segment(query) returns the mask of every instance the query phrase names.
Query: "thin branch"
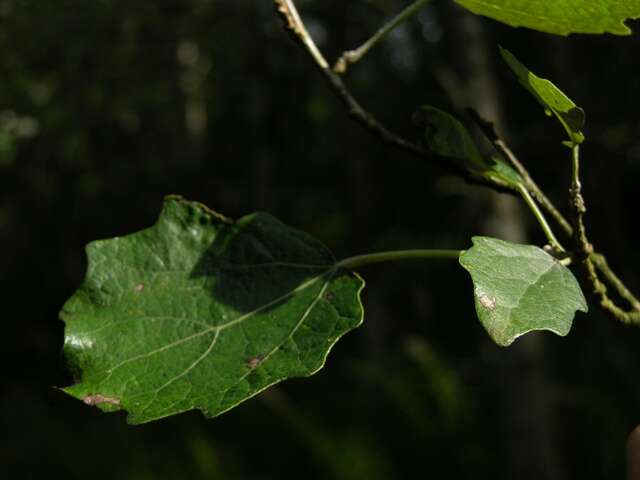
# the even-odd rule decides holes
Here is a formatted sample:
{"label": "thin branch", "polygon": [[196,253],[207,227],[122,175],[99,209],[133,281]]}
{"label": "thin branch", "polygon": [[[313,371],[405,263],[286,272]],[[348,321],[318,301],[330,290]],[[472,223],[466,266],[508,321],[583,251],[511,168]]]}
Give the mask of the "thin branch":
{"label": "thin branch", "polygon": [[562,229],[568,237],[572,237],[573,233],[573,228],[569,222],[553,203],[544,193],[533,179],[528,171],[504,141],[499,136],[495,130],[493,123],[483,118],[474,109],[466,109],[487,138],[504,158],[522,177],[524,184],[531,195],[537,200],[540,205],[556,222]]}
{"label": "thin branch", "polygon": [[[303,46],[340,100],[345,104],[351,117],[383,141],[420,158],[433,162],[452,175],[459,177],[471,184],[481,185],[503,193],[515,193],[513,187],[501,180],[452,162],[448,158],[435,155],[421,145],[405,139],[393,133],[360,105],[350,92],[339,75],[332,70],[306,29],[293,0],[272,0],[284,20],[287,28],[296,42]],[[484,120],[478,123],[492,141],[496,147],[522,176],[528,190],[540,204],[543,209],[552,216],[567,234],[579,239],[578,248],[581,243],[583,248],[582,258],[587,253],[584,262],[595,293],[599,295],[603,307],[623,322],[640,325],[640,311],[637,307],[640,303],[609,268],[604,257],[593,252],[585,233],[583,238],[569,223],[535,183],[527,171],[503,141],[496,136],[492,124]],[[602,272],[605,277],[623,298],[629,300],[635,311],[627,312],[617,306],[607,295],[607,287],[599,279],[597,270]],[[585,205],[581,195],[575,196],[581,190],[572,188],[573,203]],[[574,166],[579,166],[577,157],[574,157]],[[579,217],[583,230],[582,212]],[[575,169],[574,180],[579,172]]]}
{"label": "thin branch", "polygon": [[393,133],[372,114],[363,108],[347,88],[341,76],[337,74],[331,69],[311,37],[308,33],[292,0],[273,0],[279,14],[283,17],[286,27],[293,37],[309,54],[328,82],[334,92],[347,108],[350,116],[381,140],[413,155],[433,162],[447,172],[463,179],[469,183],[486,186],[503,193],[515,193],[509,184],[500,180],[470,169],[460,164],[453,162],[448,158],[436,155],[422,146]]}
{"label": "thin branch", "polygon": [[[584,266],[594,294],[598,296],[602,307],[623,323],[640,325],[640,303],[622,283],[616,275],[609,269],[603,256],[595,257],[593,247],[588,239],[584,222],[584,215],[586,211],[586,206],[581,192],[580,171],[579,145],[575,143],[572,147],[572,180],[570,192],[570,202],[573,212],[575,254],[577,258]],[[594,260],[599,261],[599,268],[608,280],[624,298],[630,302],[632,310],[626,311],[619,307],[608,295],[607,287],[600,279]]]}
{"label": "thin branch", "polygon": [[610,285],[614,287],[619,295],[628,302],[634,310],[640,311],[640,300],[631,292],[628,289],[616,274],[610,268],[604,255],[595,252],[590,255],[592,261],[598,270],[603,274]]}
{"label": "thin branch", "polygon": [[584,223],[584,214],[586,210],[584,199],[581,192],[581,186],[579,170],[580,165],[579,156],[579,145],[575,143],[572,147],[572,179],[570,193],[570,202],[573,212],[573,220],[574,226],[573,231],[574,243],[578,249],[577,254],[580,261],[589,261],[590,254],[593,253],[593,247],[589,242],[586,233],[586,229]]}
{"label": "thin branch", "polygon": [[[483,118],[474,109],[467,109],[468,112],[485,135],[502,155],[518,172],[523,179],[525,185],[531,194],[538,202],[544,211],[549,214],[570,238],[574,238],[574,229],[563,215],[555,206],[551,200],[545,195],[532,178],[527,170],[508,146],[499,136],[495,130],[493,123]],[[588,265],[586,269],[591,270],[590,276],[597,279],[596,290],[604,290],[606,295],[606,286],[602,284],[597,273],[601,272],[608,284],[614,288],[620,297],[628,301],[634,310],[640,311],[640,300],[631,293],[626,286],[609,266],[604,255],[593,251],[590,255],[592,265]],[[617,307],[608,298],[604,301],[607,310],[617,309],[616,317],[625,316],[625,312]],[[577,205],[585,205],[581,195]],[[633,323],[631,318],[625,323]],[[576,173],[579,175],[579,164]],[[582,219],[582,227],[584,230],[584,224]],[[580,160],[574,157],[573,161]]]}
{"label": "thin branch", "polygon": [[309,34],[294,4],[291,0],[274,0],[277,10],[286,23],[287,28],[304,47],[321,69],[328,69],[329,65],[324,57]]}
{"label": "thin branch", "polygon": [[[632,303],[633,309],[627,311],[619,307],[608,295],[608,291],[607,287],[600,279],[594,266],[594,262],[590,259],[584,260],[584,265],[587,271],[587,275],[592,285],[593,293],[599,298],[601,307],[623,323],[633,325],[640,326],[640,310],[637,309],[637,299],[632,296],[634,300]],[[604,270],[615,276],[611,270]],[[625,286],[624,290],[628,291]]]}
{"label": "thin branch", "polygon": [[360,46],[358,48],[344,52],[341,57],[337,60],[333,68],[334,73],[344,74],[349,64],[355,64],[385,36],[399,25],[407,20],[417,13],[426,4],[431,0],[416,0],[410,5],[385,24],[372,36]]}
{"label": "thin branch", "polygon": [[569,222],[548,197],[544,193],[530,175],[528,171],[513,153],[503,140],[497,139],[494,145],[504,156],[518,172],[522,178],[525,186],[546,212],[553,217],[556,222],[569,237],[572,235],[573,230]]}

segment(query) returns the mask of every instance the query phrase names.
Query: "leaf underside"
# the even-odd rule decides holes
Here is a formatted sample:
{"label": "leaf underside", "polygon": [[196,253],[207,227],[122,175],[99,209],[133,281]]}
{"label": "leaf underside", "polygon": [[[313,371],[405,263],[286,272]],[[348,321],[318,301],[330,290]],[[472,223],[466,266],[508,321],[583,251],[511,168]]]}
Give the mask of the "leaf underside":
{"label": "leaf underside", "polygon": [[459,4],[474,13],[489,17],[514,27],[523,27],[559,35],[567,35],[571,33],[582,33],[593,34],[610,33],[620,35],[629,35],[632,31],[623,23],[628,19],[640,18],[640,0],[543,0],[539,1],[525,0],[454,0]]}
{"label": "leaf underside", "polygon": [[88,273],[81,287],[65,304],[60,315],[66,324],[64,354],[79,383],[63,389],[69,394],[105,411],[127,410],[129,423],[143,423],[196,408],[212,418],[276,383],[291,377],[309,376],[321,369],[332,346],[341,336],[362,323],[363,311],[359,295],[365,283],[357,275],[337,267],[331,252],[317,240],[287,226],[268,214],[256,213],[233,222],[201,205],[173,196],[167,198],[157,224],[146,230],[119,238],[93,242],[87,246]]}
{"label": "leaf underside", "polygon": [[536,330],[549,330],[561,336],[568,334],[576,310],[587,312],[588,308],[583,294],[577,281],[569,269],[559,263],[550,255],[540,248],[530,245],[520,245],[488,237],[473,237],[473,247],[460,255],[460,263],[471,275],[473,281],[476,312],[482,324],[492,338],[498,345],[507,346],[523,334]]}
{"label": "leaf underside", "polygon": [[571,143],[578,144],[584,142],[584,136],[581,130],[585,122],[585,112],[579,107],[565,94],[550,81],[537,76],[520,63],[514,55],[506,49],[500,48],[500,53],[505,61],[516,75],[521,85],[533,95],[543,107],[548,115],[554,115],[559,121],[565,129],[570,139]]}

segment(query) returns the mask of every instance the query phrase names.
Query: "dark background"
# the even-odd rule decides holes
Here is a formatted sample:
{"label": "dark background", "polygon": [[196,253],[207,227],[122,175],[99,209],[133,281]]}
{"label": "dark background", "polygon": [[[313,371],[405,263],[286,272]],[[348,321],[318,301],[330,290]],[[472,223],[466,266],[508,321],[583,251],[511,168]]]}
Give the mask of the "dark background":
{"label": "dark background", "polygon": [[[325,368],[311,379],[291,380],[211,421],[194,412],[142,426],[126,426],[124,413],[103,414],[54,389],[72,382],[61,355],[63,325],[56,314],[85,276],[85,243],[138,230],[155,222],[164,194],[179,193],[233,217],[261,209],[321,239],[341,257],[392,248],[467,248],[474,233],[544,243],[532,218],[514,200],[446,176],[433,166],[382,144],[349,119],[304,52],[285,33],[270,1],[0,0],[0,289],[2,296],[0,431],[0,474],[3,478],[252,479],[382,479],[433,478],[608,479],[624,477],[624,438],[640,420],[640,329],[624,326],[599,311],[593,298],[589,315],[579,314],[568,338],[530,334],[506,350],[492,344],[475,318],[468,274],[452,262],[417,262],[369,267],[362,272],[367,281],[365,324],[336,345]],[[510,49],[537,74],[551,79],[587,111],[583,164],[588,226],[594,243],[636,292],[640,291],[640,256],[633,229],[638,219],[637,185],[640,179],[639,62],[640,33],[629,37],[571,35],[565,38],[509,27],[467,13],[450,2],[437,1],[389,37],[346,76],[354,95],[393,129],[417,140],[420,135],[409,119],[421,105],[430,104],[459,114],[470,105],[495,119],[506,138],[542,186],[565,211],[569,173],[568,150],[560,145],[563,130],[521,89],[498,55],[498,44]],[[393,0],[299,1],[299,9],[329,59],[358,44],[409,2]]]}

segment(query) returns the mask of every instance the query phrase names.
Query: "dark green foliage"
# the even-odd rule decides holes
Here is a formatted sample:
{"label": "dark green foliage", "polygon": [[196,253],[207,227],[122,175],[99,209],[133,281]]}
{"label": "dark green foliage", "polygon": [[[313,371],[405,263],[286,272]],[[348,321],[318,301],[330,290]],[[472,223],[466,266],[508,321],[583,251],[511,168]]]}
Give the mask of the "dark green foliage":
{"label": "dark green foliage", "polygon": [[358,277],[337,267],[330,252],[318,241],[284,225],[267,214],[254,214],[233,222],[198,204],[169,196],[158,222],[151,228],[129,236],[91,243],[88,247],[89,269],[83,285],[65,305],[61,314],[66,323],[65,354],[81,381],[64,391],[106,411],[127,409],[130,423],[142,423],[197,408],[209,417],[216,416],[285,378],[311,375],[321,368],[331,347],[345,333],[361,324],[363,314],[358,294],[365,284]]}
{"label": "dark green foliage", "polygon": [[[290,41],[269,2],[189,0],[164,2],[7,0],[0,3],[0,110],[37,120],[39,133],[29,138],[10,135],[9,155],[0,156],[0,280],[3,293],[3,378],[0,420],[3,477],[62,475],[70,479],[225,479],[406,479],[428,466],[428,475],[457,478],[544,478],[549,464],[533,462],[542,442],[530,425],[547,425],[552,441],[541,446],[559,462],[561,478],[623,478],[623,439],[638,419],[638,333],[605,318],[594,303],[588,317],[574,323],[570,336],[527,335],[506,350],[495,346],[476,320],[467,273],[449,263],[408,263],[367,268],[366,325],[337,343],[323,371],[310,378],[282,383],[273,402],[270,390],[210,422],[196,411],[132,429],[121,413],[105,415],[50,387],[73,383],[60,353],[64,325],[56,315],[87,274],[84,246],[95,239],[124,235],[152,224],[166,192],[179,192],[235,217],[262,209],[324,241],[339,258],[355,253],[421,246],[467,248],[471,233],[499,236],[494,207],[508,208],[505,198],[462,185],[431,166],[373,140],[348,119],[304,54]],[[557,146],[564,133],[539,116],[494,51],[502,43],[574,97],[589,112],[589,145],[583,149],[585,193],[594,199],[586,216],[595,241],[637,290],[639,259],[632,219],[640,178],[635,61],[638,37],[555,37],[479,19],[447,2],[431,2],[419,18],[406,24],[350,72],[347,79],[358,99],[398,130],[419,137],[406,120],[417,105],[432,104],[454,112],[467,105],[478,108],[497,94],[505,135],[548,194],[563,208],[566,196],[565,150]],[[297,3],[330,58],[374,32],[398,2],[329,0]],[[540,398],[549,400],[544,410],[524,410],[532,424],[514,423],[512,412]],[[404,347],[408,339],[417,339],[438,355],[424,355],[418,365]],[[526,238],[540,245],[544,240],[530,220]],[[496,88],[479,91],[471,87],[485,78]],[[531,463],[511,477],[517,458]],[[207,122],[200,131],[196,127],[204,112]],[[463,101],[452,106],[450,94]],[[526,388],[538,384],[533,396]]]}

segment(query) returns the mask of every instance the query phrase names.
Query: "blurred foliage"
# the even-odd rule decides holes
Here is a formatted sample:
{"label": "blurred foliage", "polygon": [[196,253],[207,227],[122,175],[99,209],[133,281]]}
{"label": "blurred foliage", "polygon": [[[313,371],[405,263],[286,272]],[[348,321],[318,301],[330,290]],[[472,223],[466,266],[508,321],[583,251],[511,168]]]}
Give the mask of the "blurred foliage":
{"label": "blurred foliage", "polygon": [[[72,382],[60,356],[63,332],[57,311],[84,278],[86,242],[142,229],[154,222],[163,194],[178,193],[236,217],[257,209],[267,210],[293,226],[319,237],[340,256],[390,248],[467,248],[472,234],[496,235],[490,220],[497,197],[444,176],[436,169],[377,142],[350,121],[302,51],[285,34],[268,1],[172,0],[164,2],[0,0],[0,250],[0,279],[4,302],[0,461],[4,478],[35,478],[55,472],[65,478],[323,479],[408,478],[416,471],[454,478],[498,478],[519,458],[540,447],[538,439],[519,429],[513,418],[535,394],[546,398],[547,411],[521,411],[533,419],[548,418],[561,473],[536,464],[516,478],[622,478],[624,436],[640,421],[639,330],[621,326],[597,311],[578,318],[570,335],[563,339],[539,336],[537,360],[492,345],[474,317],[471,290],[463,271],[446,263],[382,265],[366,269],[366,324],[336,346],[323,372],[310,379],[295,380],[210,422],[193,413],[142,427],[126,426],[122,414],[104,415],[51,388]],[[517,52],[524,63],[562,87],[588,113],[583,151],[584,191],[590,209],[586,218],[595,244],[638,292],[640,256],[634,244],[636,194],[640,173],[640,135],[637,51],[640,37],[586,36],[557,37],[508,27],[467,13],[450,2],[434,2],[351,70],[347,79],[356,96],[394,129],[415,139],[421,136],[408,119],[420,105],[429,104],[456,113],[484,97],[465,98],[479,71],[475,38],[483,38],[489,53],[483,67],[493,80],[505,120],[501,130],[544,189],[563,207],[570,170],[560,131],[548,121],[499,60],[498,43]],[[299,1],[312,33],[330,58],[356,45],[406,3],[398,0]],[[526,219],[533,242],[543,242],[532,219]]]}

